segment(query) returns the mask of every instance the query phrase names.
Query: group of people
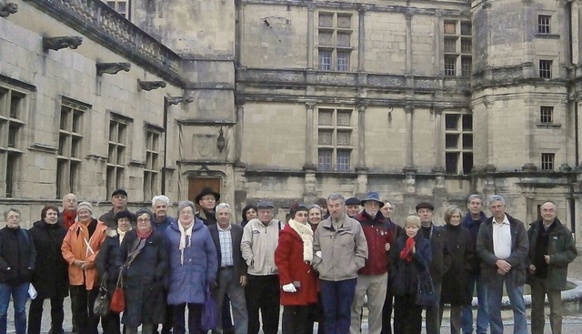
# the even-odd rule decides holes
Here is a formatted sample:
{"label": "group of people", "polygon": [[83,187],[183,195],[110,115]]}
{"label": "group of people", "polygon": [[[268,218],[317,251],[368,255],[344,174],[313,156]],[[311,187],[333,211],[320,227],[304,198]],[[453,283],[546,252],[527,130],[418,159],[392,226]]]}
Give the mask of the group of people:
{"label": "group of people", "polygon": [[[417,203],[416,214],[408,216],[401,225],[392,221],[393,204],[371,191],[362,199],[350,198],[334,193],[314,204],[294,204],[284,222],[276,219],[274,202],[266,200],[242,208],[242,222],[235,224],[231,205],[219,202],[220,194],[205,187],[193,202],[179,201],[176,219],[169,216],[170,199],[163,195],[153,197],[151,208],[142,208],[133,213],[127,210],[127,192],[120,188],[111,194],[112,209],[96,219],[90,202],[78,203],[73,193],[63,197],[63,211],[52,205],[45,206],[38,221],[28,230],[20,229],[20,211],[11,208],[4,213],[6,227],[0,230],[0,334],[6,333],[8,304],[13,297],[16,334],[26,334],[27,323],[25,307],[29,294],[32,298],[28,316],[28,334],[39,334],[44,300],[49,298],[51,305],[51,334],[64,333],[64,298],[70,294],[74,331],[81,334],[97,334],[99,321],[105,334],[117,334],[136,333],[140,325],[143,333],[199,333],[206,303],[210,298],[217,305],[214,333],[257,334],[261,328],[265,334],[276,334],[280,325],[284,334],[313,333],[317,321],[319,334],[356,334],[366,331],[371,334],[417,334],[421,332],[423,308],[427,334],[439,334],[445,304],[450,305],[451,333],[503,333],[501,302],[504,284],[514,313],[514,333],[527,333],[523,286],[526,282],[532,286],[532,334],[542,334],[544,327],[544,299],[547,294],[550,304],[550,326],[554,334],[560,333],[562,319],[560,291],[565,289],[568,265],[577,255],[572,233],[557,219],[557,205],[549,201],[541,204],[540,219],[530,224],[528,232],[525,224],[506,213],[505,198],[491,195],[487,204],[491,218],[483,212],[483,199],[478,195],[469,196],[465,216],[457,205],[444,210],[444,227],[433,224],[434,205],[427,202]],[[121,314],[111,311],[103,317],[94,314],[93,306],[100,293],[106,292],[110,299],[117,288],[124,288],[125,310]],[[419,296],[428,285],[432,298],[429,306]],[[368,308],[368,328],[362,328],[363,305]],[[475,320],[471,304],[476,289],[478,308]],[[284,312],[280,324],[280,305]]]}

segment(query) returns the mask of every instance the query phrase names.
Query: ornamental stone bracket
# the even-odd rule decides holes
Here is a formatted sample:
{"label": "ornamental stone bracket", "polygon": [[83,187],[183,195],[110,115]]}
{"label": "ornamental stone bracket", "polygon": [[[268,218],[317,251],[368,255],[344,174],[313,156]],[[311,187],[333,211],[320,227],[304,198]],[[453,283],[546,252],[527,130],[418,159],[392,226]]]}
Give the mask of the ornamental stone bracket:
{"label": "ornamental stone bracket", "polygon": [[129,72],[131,68],[131,64],[128,62],[116,62],[112,63],[97,63],[96,66],[97,71],[97,75],[100,76],[104,74],[109,74],[114,75],[121,71]]}
{"label": "ornamental stone bracket", "polygon": [[165,88],[166,86],[166,82],[164,81],[143,81],[139,79],[137,79],[138,87],[138,91],[143,91],[141,90],[149,91],[160,88]]}
{"label": "ornamental stone bracket", "polygon": [[48,49],[52,50],[57,51],[64,48],[76,49],[83,43],[83,38],[79,36],[61,36],[57,37],[43,37],[42,42],[43,46],[43,50],[47,51]]}
{"label": "ornamental stone bracket", "polygon": [[0,4],[0,17],[4,17],[3,18],[7,17],[12,14],[15,14],[18,10],[18,5],[14,3],[6,3],[4,4]]}

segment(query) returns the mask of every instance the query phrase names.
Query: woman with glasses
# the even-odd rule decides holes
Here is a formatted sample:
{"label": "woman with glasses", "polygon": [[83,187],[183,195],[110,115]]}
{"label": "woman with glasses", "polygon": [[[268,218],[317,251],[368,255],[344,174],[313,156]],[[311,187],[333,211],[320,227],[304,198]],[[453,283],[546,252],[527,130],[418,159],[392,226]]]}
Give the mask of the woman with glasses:
{"label": "woman with glasses", "polygon": [[186,333],[185,318],[185,310],[188,305],[188,333],[199,333],[202,308],[206,298],[212,298],[206,294],[211,289],[215,282],[218,269],[216,249],[209,231],[202,221],[194,218],[195,210],[194,202],[188,201],[181,201],[178,206],[178,217],[177,224],[170,225],[166,230],[169,253],[169,286],[167,303],[174,306],[173,314],[174,318],[173,325],[173,334],[182,334]]}

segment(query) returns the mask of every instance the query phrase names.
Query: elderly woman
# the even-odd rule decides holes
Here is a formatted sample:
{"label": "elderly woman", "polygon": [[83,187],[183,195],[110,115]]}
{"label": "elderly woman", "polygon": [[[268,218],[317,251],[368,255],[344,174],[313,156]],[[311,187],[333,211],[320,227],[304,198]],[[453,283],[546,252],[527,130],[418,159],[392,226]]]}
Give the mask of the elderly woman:
{"label": "elderly woman", "polygon": [[390,265],[390,273],[395,276],[393,284],[393,291],[395,296],[394,311],[394,332],[406,334],[420,334],[422,325],[422,306],[417,305],[415,299],[417,288],[419,274],[423,271],[428,271],[432,257],[430,243],[423,235],[418,233],[421,227],[421,222],[419,216],[408,216],[405,220],[404,225],[405,235],[398,237],[393,248],[390,253],[391,258]]}
{"label": "elderly woman", "polygon": [[0,333],[6,333],[7,327],[7,312],[11,297],[12,296],[14,311],[14,323],[17,334],[25,334],[26,328],[26,311],[25,307],[28,296],[28,289],[32,271],[35,265],[36,254],[35,250],[34,243],[30,238],[28,232],[20,228],[20,218],[21,214],[19,210],[11,208],[4,212],[4,217],[6,224],[5,228],[0,229]]}
{"label": "elderly woman", "polygon": [[142,324],[142,333],[152,333],[155,326],[164,322],[165,303],[164,298],[164,285],[168,268],[166,236],[154,230],[152,223],[154,217],[152,212],[147,209],[138,209],[135,214],[136,220],[136,229],[127,232],[120,246],[117,264],[120,268],[125,296],[126,305],[123,315],[122,322],[125,326],[127,334],[138,334],[138,327]]}
{"label": "elderly woman", "polygon": [[450,312],[451,334],[459,334],[461,330],[461,313],[462,307],[471,303],[472,297],[466,289],[461,289],[458,287],[467,286],[470,273],[475,269],[476,261],[471,236],[469,230],[461,226],[462,212],[457,206],[450,206],[445,210],[444,219],[446,224],[444,229],[445,233],[445,242],[451,254],[451,265],[449,270],[443,274],[442,289],[440,301],[441,305],[440,310],[440,317],[442,320],[443,308],[444,304],[451,304]]}
{"label": "elderly woman", "polygon": [[59,211],[57,207],[53,205],[46,205],[41,212],[41,220],[35,222],[29,231],[30,237],[34,244],[37,250],[35,267],[32,277],[32,283],[38,294],[36,298],[31,301],[29,311],[29,315],[28,334],[39,334],[41,329],[41,321],[43,313],[43,304],[45,299],[50,299],[51,307],[51,333],[58,334],[64,333],[63,327],[64,315],[63,303],[64,299],[68,294],[68,264],[63,258],[61,252],[61,246],[67,230],[64,226],[58,223]]}
{"label": "elderly woman", "polygon": [[201,220],[194,218],[195,208],[194,203],[190,201],[181,201],[178,206],[178,223],[170,225],[166,231],[168,241],[170,273],[168,295],[167,300],[169,305],[174,305],[174,323],[173,334],[182,334],[186,333],[185,322],[185,309],[188,305],[188,327],[189,333],[199,333],[202,309],[206,298],[211,298],[206,292],[214,285],[218,269],[216,248],[208,229]]}
{"label": "elderly woman", "polygon": [[[117,262],[120,246],[127,232],[132,229],[133,217],[131,212],[124,210],[116,213],[115,217],[117,228],[115,229],[111,228],[107,230],[107,238],[102,246],[96,261],[96,266],[101,279],[105,277],[108,294],[110,299],[115,289],[118,277],[119,269]],[[108,315],[102,318],[102,326],[106,334],[120,334],[120,321],[119,314],[110,310]]]}
{"label": "elderly woman", "polygon": [[95,265],[95,261],[101,247],[105,240],[107,228],[104,223],[97,220],[92,217],[92,205],[88,202],[82,202],[78,205],[77,212],[77,217],[78,221],[69,228],[61,246],[62,257],[69,263],[68,270],[72,305],[74,305],[74,318],[76,322],[76,327],[79,333],[88,334],[98,334],[98,329],[99,317],[94,314],[93,310],[93,306],[98,295],[99,287],[99,282]]}
{"label": "elderly woman", "polygon": [[280,300],[284,308],[282,323],[283,334],[302,334],[307,332],[309,305],[317,302],[317,276],[311,266],[313,258],[313,231],[307,222],[308,210],[304,205],[299,205],[291,211],[292,217],[280,233],[279,242],[275,252],[275,262],[279,271],[279,280],[282,288]]}

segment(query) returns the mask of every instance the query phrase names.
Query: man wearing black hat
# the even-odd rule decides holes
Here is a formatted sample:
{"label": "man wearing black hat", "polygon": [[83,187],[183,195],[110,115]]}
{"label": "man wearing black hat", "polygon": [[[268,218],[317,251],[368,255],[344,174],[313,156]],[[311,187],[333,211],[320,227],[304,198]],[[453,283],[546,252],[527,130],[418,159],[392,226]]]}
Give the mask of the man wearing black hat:
{"label": "man wearing black hat", "polygon": [[111,194],[112,209],[99,217],[99,221],[102,221],[109,228],[116,229],[117,225],[116,216],[117,212],[127,210],[127,204],[128,196],[127,192],[123,189],[117,189]]}
{"label": "man wearing black hat", "polygon": [[388,225],[385,221],[380,209],[384,204],[379,198],[378,192],[369,192],[363,200],[359,203],[365,209],[354,218],[361,224],[368,246],[368,258],[364,267],[359,270],[354,299],[351,308],[351,317],[350,334],[356,334],[360,333],[361,323],[361,314],[365,296],[368,298],[368,334],[380,334],[382,327],[382,311],[385,299],[388,279],[388,252],[394,239]]}
{"label": "man wearing black hat", "polygon": [[199,207],[199,211],[196,213],[195,217],[203,221],[206,226],[212,225],[217,223],[215,215],[215,207],[220,198],[220,194],[214,191],[210,187],[206,187],[195,197],[195,202]]}
{"label": "man wearing black hat", "polygon": [[444,232],[441,227],[435,226],[432,221],[434,206],[430,203],[426,202],[422,202],[416,205],[416,210],[421,220],[421,229],[420,233],[431,242],[432,260],[430,266],[430,274],[433,281],[434,289],[436,297],[436,301],[435,305],[426,309],[426,330],[427,334],[439,334],[441,325],[440,314],[440,298],[443,274],[447,272],[451,263],[450,252],[446,246]]}
{"label": "man wearing black hat", "polygon": [[349,217],[354,218],[360,213],[360,200],[354,197],[352,197],[347,199],[345,203],[346,207],[346,213],[347,213]]}

